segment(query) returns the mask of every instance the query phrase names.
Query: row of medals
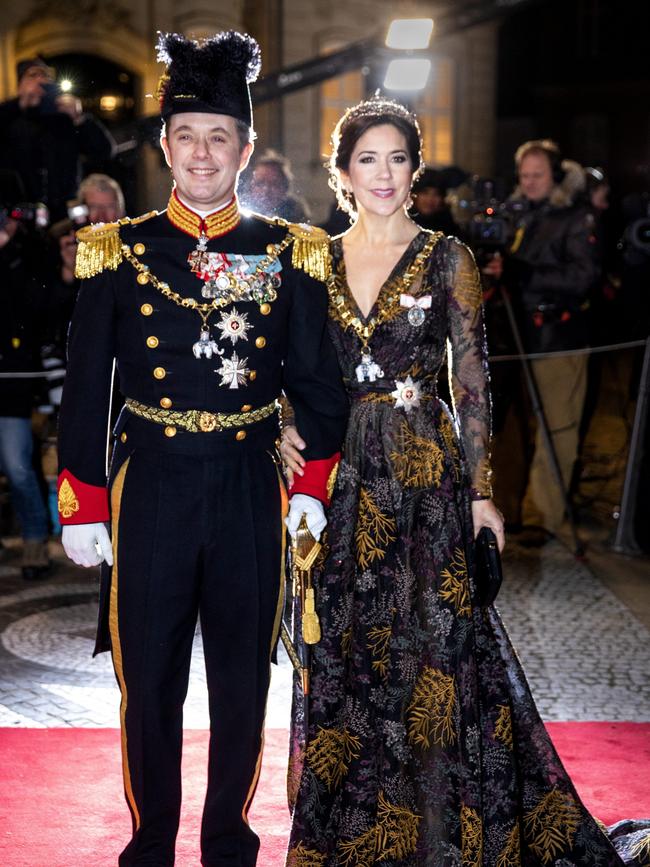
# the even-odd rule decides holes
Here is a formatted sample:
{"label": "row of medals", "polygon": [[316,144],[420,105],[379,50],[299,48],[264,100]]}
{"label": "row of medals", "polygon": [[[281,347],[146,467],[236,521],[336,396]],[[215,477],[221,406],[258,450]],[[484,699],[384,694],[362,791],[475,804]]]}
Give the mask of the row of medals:
{"label": "row of medals", "polygon": [[[273,303],[277,298],[277,291],[281,284],[280,274],[256,273],[246,276],[238,276],[222,267],[217,274],[210,266],[210,260],[200,254],[206,253],[207,239],[202,237],[199,241],[197,248],[188,258],[193,271],[208,273],[201,291],[202,297],[208,300],[220,302],[219,306],[238,302]],[[221,367],[214,370],[223,377],[220,385],[235,388],[247,385],[246,378],[249,372],[246,358],[240,359],[234,351],[231,358],[223,360]],[[221,358],[225,353],[211,336],[209,323],[205,322],[201,329],[199,340],[194,343],[192,348],[195,358],[211,358],[215,355]],[[221,339],[231,339],[233,346],[239,338],[247,339],[246,332],[251,326],[246,324],[246,314],[239,314],[234,310],[225,317],[226,328],[222,326]]]}

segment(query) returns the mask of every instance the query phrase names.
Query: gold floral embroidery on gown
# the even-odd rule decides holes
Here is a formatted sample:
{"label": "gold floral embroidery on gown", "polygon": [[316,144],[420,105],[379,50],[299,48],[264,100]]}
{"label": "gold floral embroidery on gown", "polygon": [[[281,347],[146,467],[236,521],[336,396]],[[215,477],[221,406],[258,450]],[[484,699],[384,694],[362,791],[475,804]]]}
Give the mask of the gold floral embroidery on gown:
{"label": "gold floral embroidery on gown", "polygon": [[[292,867],[585,867],[619,867],[622,863],[608,839],[582,805],[552,746],[496,610],[472,608],[473,569],[472,499],[490,494],[489,440],[490,400],[479,278],[471,252],[458,241],[422,232],[411,243],[380,292],[377,303],[364,320],[347,287],[340,240],[332,242],[333,274],[330,283],[330,329],[351,401],[350,419],[329,511],[328,557],[317,579],[317,597],[323,637],[314,647],[308,729],[305,733],[300,689],[295,692],[292,732],[294,766],[303,765],[286,863]],[[375,364],[373,380],[359,378],[362,348]],[[440,376],[446,366],[450,387]]]}

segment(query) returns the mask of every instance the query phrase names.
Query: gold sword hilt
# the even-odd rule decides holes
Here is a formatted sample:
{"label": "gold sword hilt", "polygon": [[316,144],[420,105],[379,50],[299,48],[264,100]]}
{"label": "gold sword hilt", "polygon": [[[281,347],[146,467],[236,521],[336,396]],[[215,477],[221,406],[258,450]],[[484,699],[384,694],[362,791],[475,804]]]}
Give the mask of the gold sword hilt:
{"label": "gold sword hilt", "polygon": [[321,638],[321,631],[318,617],[315,607],[315,593],[313,585],[313,569],[317,558],[322,546],[314,537],[308,527],[306,516],[304,512],[291,545],[292,561],[292,569],[295,595],[300,594],[303,639],[306,644],[314,644],[319,642]]}

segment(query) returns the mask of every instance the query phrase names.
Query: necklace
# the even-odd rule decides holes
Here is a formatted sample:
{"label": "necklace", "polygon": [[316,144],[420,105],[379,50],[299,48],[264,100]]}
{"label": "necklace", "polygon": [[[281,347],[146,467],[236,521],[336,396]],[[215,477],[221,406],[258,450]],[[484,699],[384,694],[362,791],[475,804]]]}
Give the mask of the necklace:
{"label": "necklace", "polygon": [[401,294],[407,294],[410,288],[437,244],[444,235],[440,231],[432,234],[401,277],[395,278],[393,288],[384,303],[380,303],[378,313],[368,321],[364,321],[352,311],[346,301],[346,287],[343,282],[339,269],[328,279],[328,290],[331,312],[345,330],[351,329],[355,332],[361,343],[361,361],[356,370],[358,382],[373,382],[384,375],[383,371],[373,359],[369,344],[377,327],[395,316],[400,307]]}

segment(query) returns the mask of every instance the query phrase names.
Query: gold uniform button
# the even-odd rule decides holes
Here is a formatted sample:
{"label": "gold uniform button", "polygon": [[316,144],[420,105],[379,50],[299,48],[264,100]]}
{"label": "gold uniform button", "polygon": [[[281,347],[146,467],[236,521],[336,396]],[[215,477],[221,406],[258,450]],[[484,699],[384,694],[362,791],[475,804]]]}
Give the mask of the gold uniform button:
{"label": "gold uniform button", "polygon": [[145,251],[146,249],[144,244],[142,243],[136,243],[133,248],[134,253],[137,255],[141,255],[146,252]]}
{"label": "gold uniform button", "polygon": [[160,399],[160,406],[165,409],[167,409],[171,408],[172,404],[172,400],[168,397],[164,397]]}
{"label": "gold uniform button", "polygon": [[151,304],[147,303],[146,303],[141,306],[140,311],[142,315],[146,316],[150,316],[153,312],[153,308]]}
{"label": "gold uniform button", "polygon": [[237,432],[236,437],[235,437],[237,441],[242,441],[246,438],[247,434],[245,430],[241,430]]}
{"label": "gold uniform button", "polygon": [[257,374],[256,370],[250,370],[249,373],[249,379],[250,381],[254,381],[256,378]]}
{"label": "gold uniform button", "polygon": [[246,413],[250,412],[252,408],[252,405],[246,404],[241,407],[241,412]]}
{"label": "gold uniform button", "polygon": [[266,343],[266,338],[262,336],[260,336],[256,339],[255,344],[258,349],[261,349],[265,347]]}
{"label": "gold uniform button", "polygon": [[269,256],[276,252],[275,251],[275,245],[271,244],[268,244],[266,248],[266,252]]}
{"label": "gold uniform button", "polygon": [[271,311],[271,306],[270,304],[265,302],[260,307],[260,311],[262,315],[269,315]]}
{"label": "gold uniform button", "polygon": [[168,438],[172,438],[176,435],[177,431],[176,427],[172,426],[166,426],[164,429],[164,433]]}
{"label": "gold uniform button", "polygon": [[154,348],[158,347],[159,343],[159,339],[155,336],[152,335],[147,338],[146,343],[149,348]]}
{"label": "gold uniform button", "polygon": [[126,442],[128,437],[126,432],[124,432],[120,435],[120,439],[122,443],[125,443]]}
{"label": "gold uniform button", "polygon": [[142,273],[139,273],[136,279],[139,284],[144,285],[148,283],[150,278],[148,273],[144,272],[140,272]]}
{"label": "gold uniform button", "polygon": [[166,372],[165,368],[161,367],[156,367],[153,372],[153,376],[157,379],[161,380],[161,379],[165,378],[166,374]]}

